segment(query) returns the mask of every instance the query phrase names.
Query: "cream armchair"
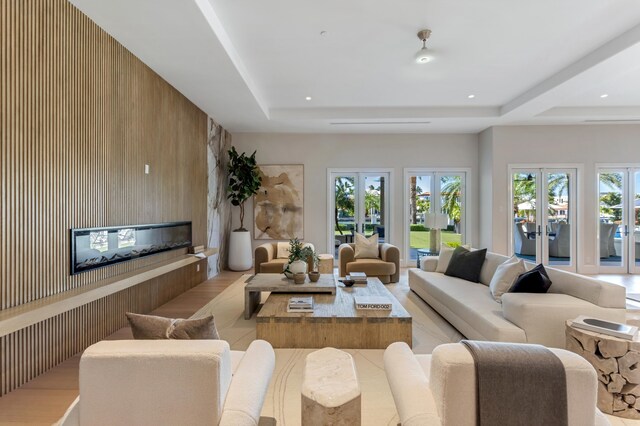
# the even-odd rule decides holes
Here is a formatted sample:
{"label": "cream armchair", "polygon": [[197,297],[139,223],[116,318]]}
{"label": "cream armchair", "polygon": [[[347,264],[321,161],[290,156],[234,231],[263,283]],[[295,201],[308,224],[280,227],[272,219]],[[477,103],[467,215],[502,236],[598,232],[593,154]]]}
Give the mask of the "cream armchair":
{"label": "cream armchair", "polygon": [[398,282],[400,269],[399,264],[400,255],[397,247],[387,243],[382,243],[378,244],[379,252],[377,259],[355,259],[355,244],[350,243],[340,245],[339,250],[339,275],[343,277],[353,272],[364,272],[367,276],[379,278],[382,283]]}
{"label": "cream armchair", "polygon": [[[475,365],[471,354],[461,343],[441,345],[435,348],[432,355],[414,355],[406,343],[398,342],[390,345],[384,353],[384,366],[402,426],[475,426],[477,422],[477,390]],[[567,388],[568,426],[602,426],[609,425],[608,420],[596,407],[598,380],[595,370],[587,361],[578,355],[562,349],[549,349],[561,360],[565,368]],[[505,410],[519,408],[506,406]]]}
{"label": "cream armchair", "polygon": [[123,341],[102,341],[91,346],[83,353],[80,363],[80,395],[57,424],[62,426],[107,425],[191,425],[257,426],[266,393],[275,365],[275,354],[270,344],[261,340],[253,341],[246,352],[230,351],[228,343],[221,340],[127,340]]}
{"label": "cream armchair", "polygon": [[[288,258],[277,258],[277,242],[269,242],[256,247],[254,254],[254,268],[255,274],[262,273],[282,273],[284,269],[284,265],[288,262]],[[307,262],[309,266],[308,271],[313,270],[313,259],[309,259]],[[311,243],[306,243],[305,246],[309,246],[315,250],[314,247]]]}

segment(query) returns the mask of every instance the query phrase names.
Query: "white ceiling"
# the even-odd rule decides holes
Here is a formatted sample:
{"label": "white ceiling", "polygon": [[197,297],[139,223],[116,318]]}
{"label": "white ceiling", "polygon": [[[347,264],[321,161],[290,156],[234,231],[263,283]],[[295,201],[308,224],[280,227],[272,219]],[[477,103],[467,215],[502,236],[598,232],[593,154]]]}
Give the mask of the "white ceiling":
{"label": "white ceiling", "polygon": [[[636,0],[539,0],[532,2],[500,0],[405,0],[393,2],[362,0],[325,0],[321,2],[304,0],[109,0],[69,0],[201,108],[233,132],[478,132],[492,125],[527,124],[575,124],[587,120],[640,119],[640,3]],[[415,32],[426,27],[434,31],[427,45],[433,50],[435,61],[422,66],[413,62],[413,55],[421,46]]]}

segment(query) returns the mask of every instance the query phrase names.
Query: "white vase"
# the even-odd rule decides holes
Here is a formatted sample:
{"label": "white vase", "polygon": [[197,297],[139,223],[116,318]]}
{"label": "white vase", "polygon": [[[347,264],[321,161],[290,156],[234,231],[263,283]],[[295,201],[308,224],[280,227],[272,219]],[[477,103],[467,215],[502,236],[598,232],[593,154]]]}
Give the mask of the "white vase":
{"label": "white vase", "polygon": [[307,262],[300,260],[296,260],[290,264],[290,269],[291,273],[295,274],[296,273],[307,273],[307,266],[308,268]]}
{"label": "white vase", "polygon": [[229,244],[229,256],[228,261],[230,270],[235,271],[244,271],[250,269],[252,265],[252,259],[251,240],[249,231],[233,231],[231,234]]}

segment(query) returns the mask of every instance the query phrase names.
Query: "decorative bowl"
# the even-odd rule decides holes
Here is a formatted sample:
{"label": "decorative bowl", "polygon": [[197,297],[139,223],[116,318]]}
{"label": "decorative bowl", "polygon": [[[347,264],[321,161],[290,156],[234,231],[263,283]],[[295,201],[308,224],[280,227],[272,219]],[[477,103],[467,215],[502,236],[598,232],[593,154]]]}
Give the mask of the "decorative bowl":
{"label": "decorative bowl", "polygon": [[345,280],[347,279],[340,281],[347,287],[351,287],[355,284],[355,280]]}
{"label": "decorative bowl", "polygon": [[296,273],[294,274],[293,275],[293,279],[295,284],[302,284],[304,283],[306,278],[306,274],[304,273]]}
{"label": "decorative bowl", "polygon": [[316,282],[318,281],[320,277],[320,273],[315,271],[312,271],[311,273],[310,271],[308,275],[311,282]]}

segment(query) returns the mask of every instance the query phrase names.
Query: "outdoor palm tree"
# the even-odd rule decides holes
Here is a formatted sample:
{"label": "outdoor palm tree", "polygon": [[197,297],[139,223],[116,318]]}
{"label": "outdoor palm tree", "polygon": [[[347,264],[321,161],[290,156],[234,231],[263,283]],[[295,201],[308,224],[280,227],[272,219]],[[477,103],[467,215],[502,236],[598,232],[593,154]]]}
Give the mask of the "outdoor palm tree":
{"label": "outdoor palm tree", "polygon": [[336,229],[339,231],[340,235],[344,235],[339,223],[339,212],[341,211],[352,214],[353,216],[355,207],[354,202],[354,179],[349,177],[341,177],[336,179],[335,184],[335,203],[334,216]]}
{"label": "outdoor palm tree", "polygon": [[460,199],[462,192],[462,180],[460,176],[447,176],[441,178],[442,211],[448,215],[451,220],[453,220],[456,227],[459,223],[461,218],[461,199]]}

